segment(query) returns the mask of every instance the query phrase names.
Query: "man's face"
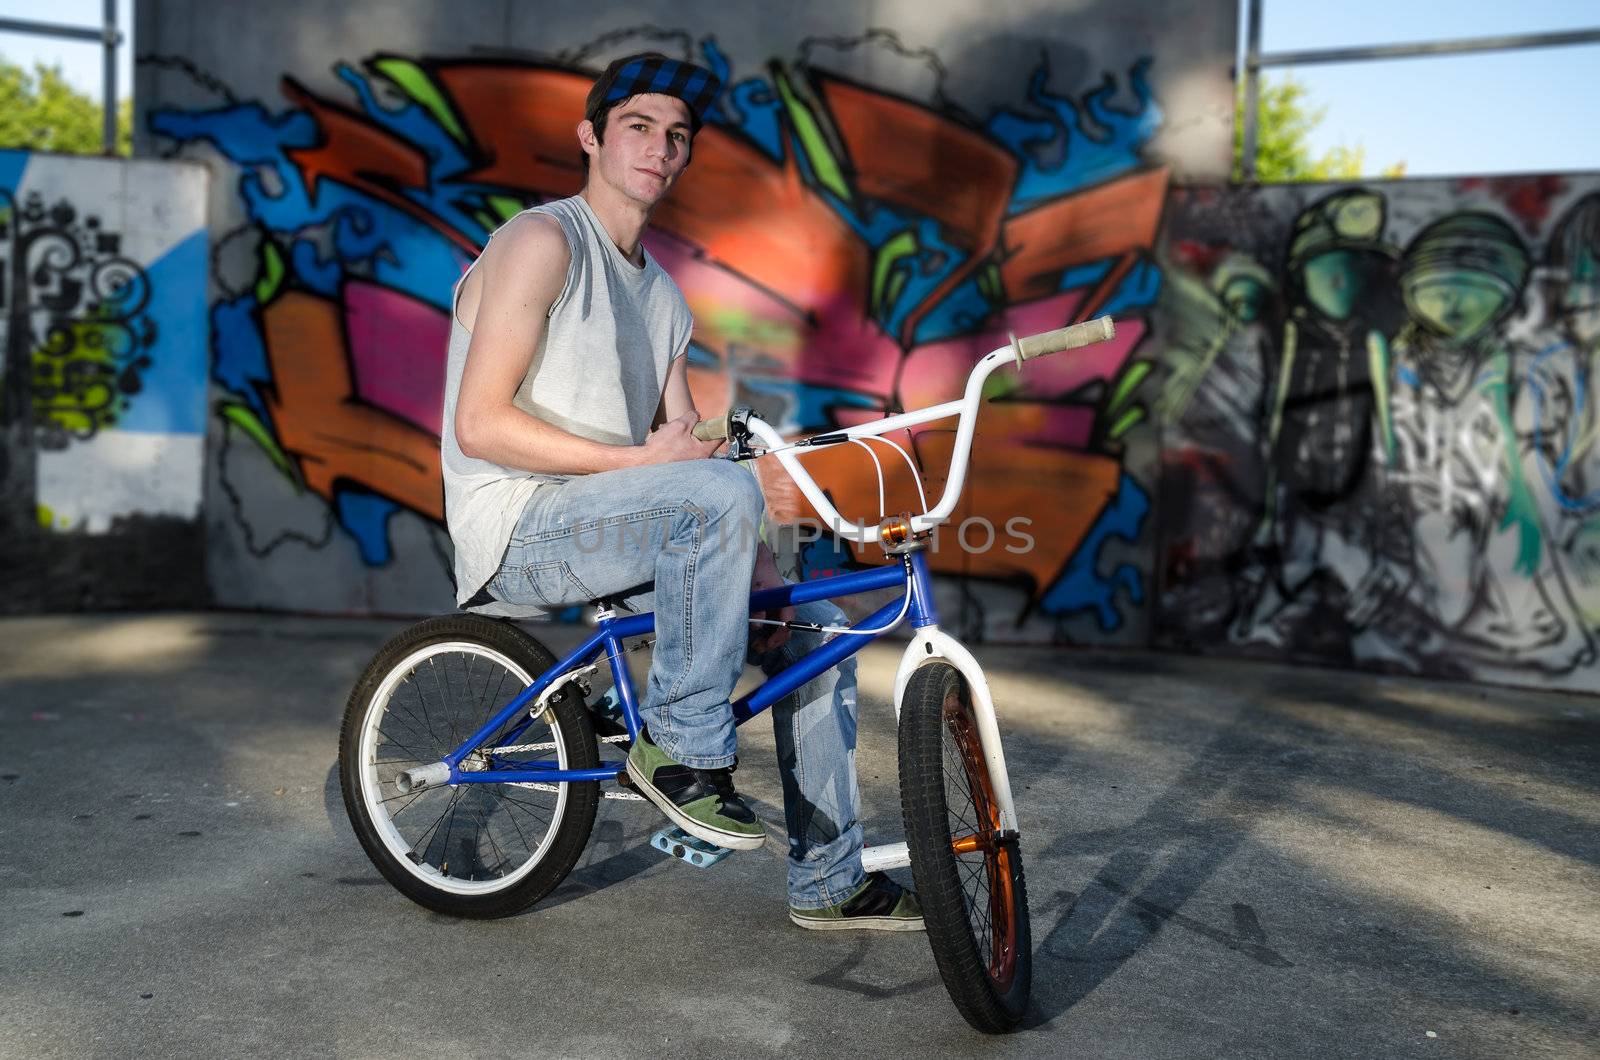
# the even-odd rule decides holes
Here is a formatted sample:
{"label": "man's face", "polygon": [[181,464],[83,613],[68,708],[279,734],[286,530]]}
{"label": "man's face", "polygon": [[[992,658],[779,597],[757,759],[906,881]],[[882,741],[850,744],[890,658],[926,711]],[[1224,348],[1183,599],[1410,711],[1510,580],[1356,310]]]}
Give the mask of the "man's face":
{"label": "man's face", "polygon": [[590,157],[591,176],[609,185],[628,198],[651,208],[662,199],[686,167],[690,156],[690,113],[687,104],[676,97],[654,93],[637,95],[618,104],[607,115],[603,141],[593,136],[593,125],[586,121],[580,124],[580,141]]}

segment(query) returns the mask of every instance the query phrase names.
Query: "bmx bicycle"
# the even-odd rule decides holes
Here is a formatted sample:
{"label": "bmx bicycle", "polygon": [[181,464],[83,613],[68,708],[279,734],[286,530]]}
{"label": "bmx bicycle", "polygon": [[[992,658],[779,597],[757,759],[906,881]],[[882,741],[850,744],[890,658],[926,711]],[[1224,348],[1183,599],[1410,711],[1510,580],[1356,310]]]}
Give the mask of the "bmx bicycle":
{"label": "bmx bicycle", "polygon": [[[985,355],[971,370],[961,399],[792,442],[743,408],[695,427],[698,437],[727,439],[729,459],[776,458],[833,532],[849,541],[881,543],[893,561],[883,566],[751,593],[750,613],[900,586],[901,596],[814,649],[731,704],[740,724],[909,619],[913,632],[897,670],[898,764],[905,841],[863,849],[866,872],[910,865],[937,967],[955,1006],[973,1027],[992,1034],[1013,1029],[1023,1015],[1031,987],[1031,941],[1018,824],[990,691],[972,653],[939,627],[926,553],[929,536],[955,509],[963,486],[985,379],[999,367],[1113,337],[1109,317],[1018,340]],[[596,626],[585,641],[559,661],[536,638],[509,622],[466,613],[429,619],[402,631],[381,648],[354,687],[345,711],[339,754],[342,793],[355,834],[375,866],[394,887],[424,907],[458,917],[495,918],[520,912],[550,893],[573,869],[590,835],[603,783],[620,786],[605,797],[634,798],[623,761],[601,761],[600,750],[636,739],[641,725],[624,642],[653,632],[654,614],[617,614],[602,600]],[[952,416],[959,418],[946,486],[936,507],[871,525],[843,518],[799,461],[805,451],[854,442]],[[685,837],[656,844],[681,858],[703,864],[727,852]],[[592,685],[604,662],[614,684],[598,703]]]}

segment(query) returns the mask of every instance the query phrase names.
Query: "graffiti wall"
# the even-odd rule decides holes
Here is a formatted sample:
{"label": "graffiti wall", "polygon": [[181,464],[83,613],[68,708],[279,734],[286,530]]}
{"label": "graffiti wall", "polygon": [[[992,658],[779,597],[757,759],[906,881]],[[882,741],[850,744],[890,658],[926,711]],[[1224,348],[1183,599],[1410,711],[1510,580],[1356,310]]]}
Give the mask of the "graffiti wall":
{"label": "graffiti wall", "polygon": [[1252,190],[1187,189],[1173,193],[1165,239],[1160,390],[1153,402],[1162,428],[1156,643],[1551,687],[1600,688],[1595,625],[1600,621],[1600,425],[1590,379],[1600,342],[1600,178],[1564,176],[1397,182],[1354,187],[1280,187]]}
{"label": "graffiti wall", "polygon": [[[922,5],[873,26],[844,3],[724,29],[709,7],[676,4],[664,26],[562,12],[534,27],[523,4],[473,4],[420,45],[383,20],[342,19],[314,42],[256,49],[242,68],[231,43],[256,14],[179,3],[140,9],[141,134],[152,148],[214,165],[208,498],[210,580],[219,603],[317,610],[440,611],[452,606],[437,449],[450,289],[497,225],[527,206],[576,192],[581,182],[574,131],[593,74],[613,56],[651,46],[710,65],[725,81],[684,179],[658,213],[646,246],[679,283],[695,315],[690,380],[702,415],[747,403],[790,432],[814,433],[955,397],[972,363],[1013,333],[1035,332],[1104,313],[1118,317],[1118,340],[999,381],[984,417],[964,511],[936,554],[936,568],[968,579],[946,585],[967,636],[1051,640],[1146,639],[1152,548],[1151,316],[1164,280],[1154,250],[1170,180],[1219,174],[1226,164],[1233,5],[1148,4],[1136,18],[1109,2],[1063,17],[1044,4],[1019,5],[1014,25],[995,27],[963,5]],[[879,479],[873,455],[851,447],[810,461],[844,510],[876,519]],[[798,544],[795,572],[806,577],[882,560],[824,537]],[[953,433],[949,423],[899,439],[933,491],[939,489]],[[885,506],[893,513],[918,502],[906,466],[885,450]],[[791,492],[767,481],[774,523],[807,514]]]}
{"label": "graffiti wall", "polygon": [[0,609],[11,611],[71,607],[191,605],[204,601],[201,513],[207,380],[206,173],[186,163],[110,160],[0,151],[0,349],[4,356],[0,456]]}

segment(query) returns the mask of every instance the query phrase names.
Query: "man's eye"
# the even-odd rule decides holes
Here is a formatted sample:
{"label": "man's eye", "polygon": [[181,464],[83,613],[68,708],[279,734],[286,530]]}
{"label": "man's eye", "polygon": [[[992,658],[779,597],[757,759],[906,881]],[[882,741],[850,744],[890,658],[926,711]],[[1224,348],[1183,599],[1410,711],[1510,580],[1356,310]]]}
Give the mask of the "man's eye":
{"label": "man's eye", "polygon": [[687,143],[687,136],[679,131],[672,134],[674,140],[680,143]]}

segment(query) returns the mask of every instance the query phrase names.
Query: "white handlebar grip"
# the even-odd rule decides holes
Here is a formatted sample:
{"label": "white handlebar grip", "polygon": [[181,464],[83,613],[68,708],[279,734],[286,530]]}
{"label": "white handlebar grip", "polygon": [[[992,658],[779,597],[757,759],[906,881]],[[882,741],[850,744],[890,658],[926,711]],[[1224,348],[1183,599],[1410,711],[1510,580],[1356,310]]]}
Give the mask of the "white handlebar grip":
{"label": "white handlebar grip", "polygon": [[1113,317],[1104,316],[1093,320],[1016,340],[1015,347],[1018,360],[1023,361],[1041,356],[1108,340],[1115,336]]}
{"label": "white handlebar grip", "polygon": [[728,420],[726,416],[719,416],[709,420],[703,420],[696,424],[692,430],[693,436],[700,441],[718,441],[725,440],[728,435]]}

